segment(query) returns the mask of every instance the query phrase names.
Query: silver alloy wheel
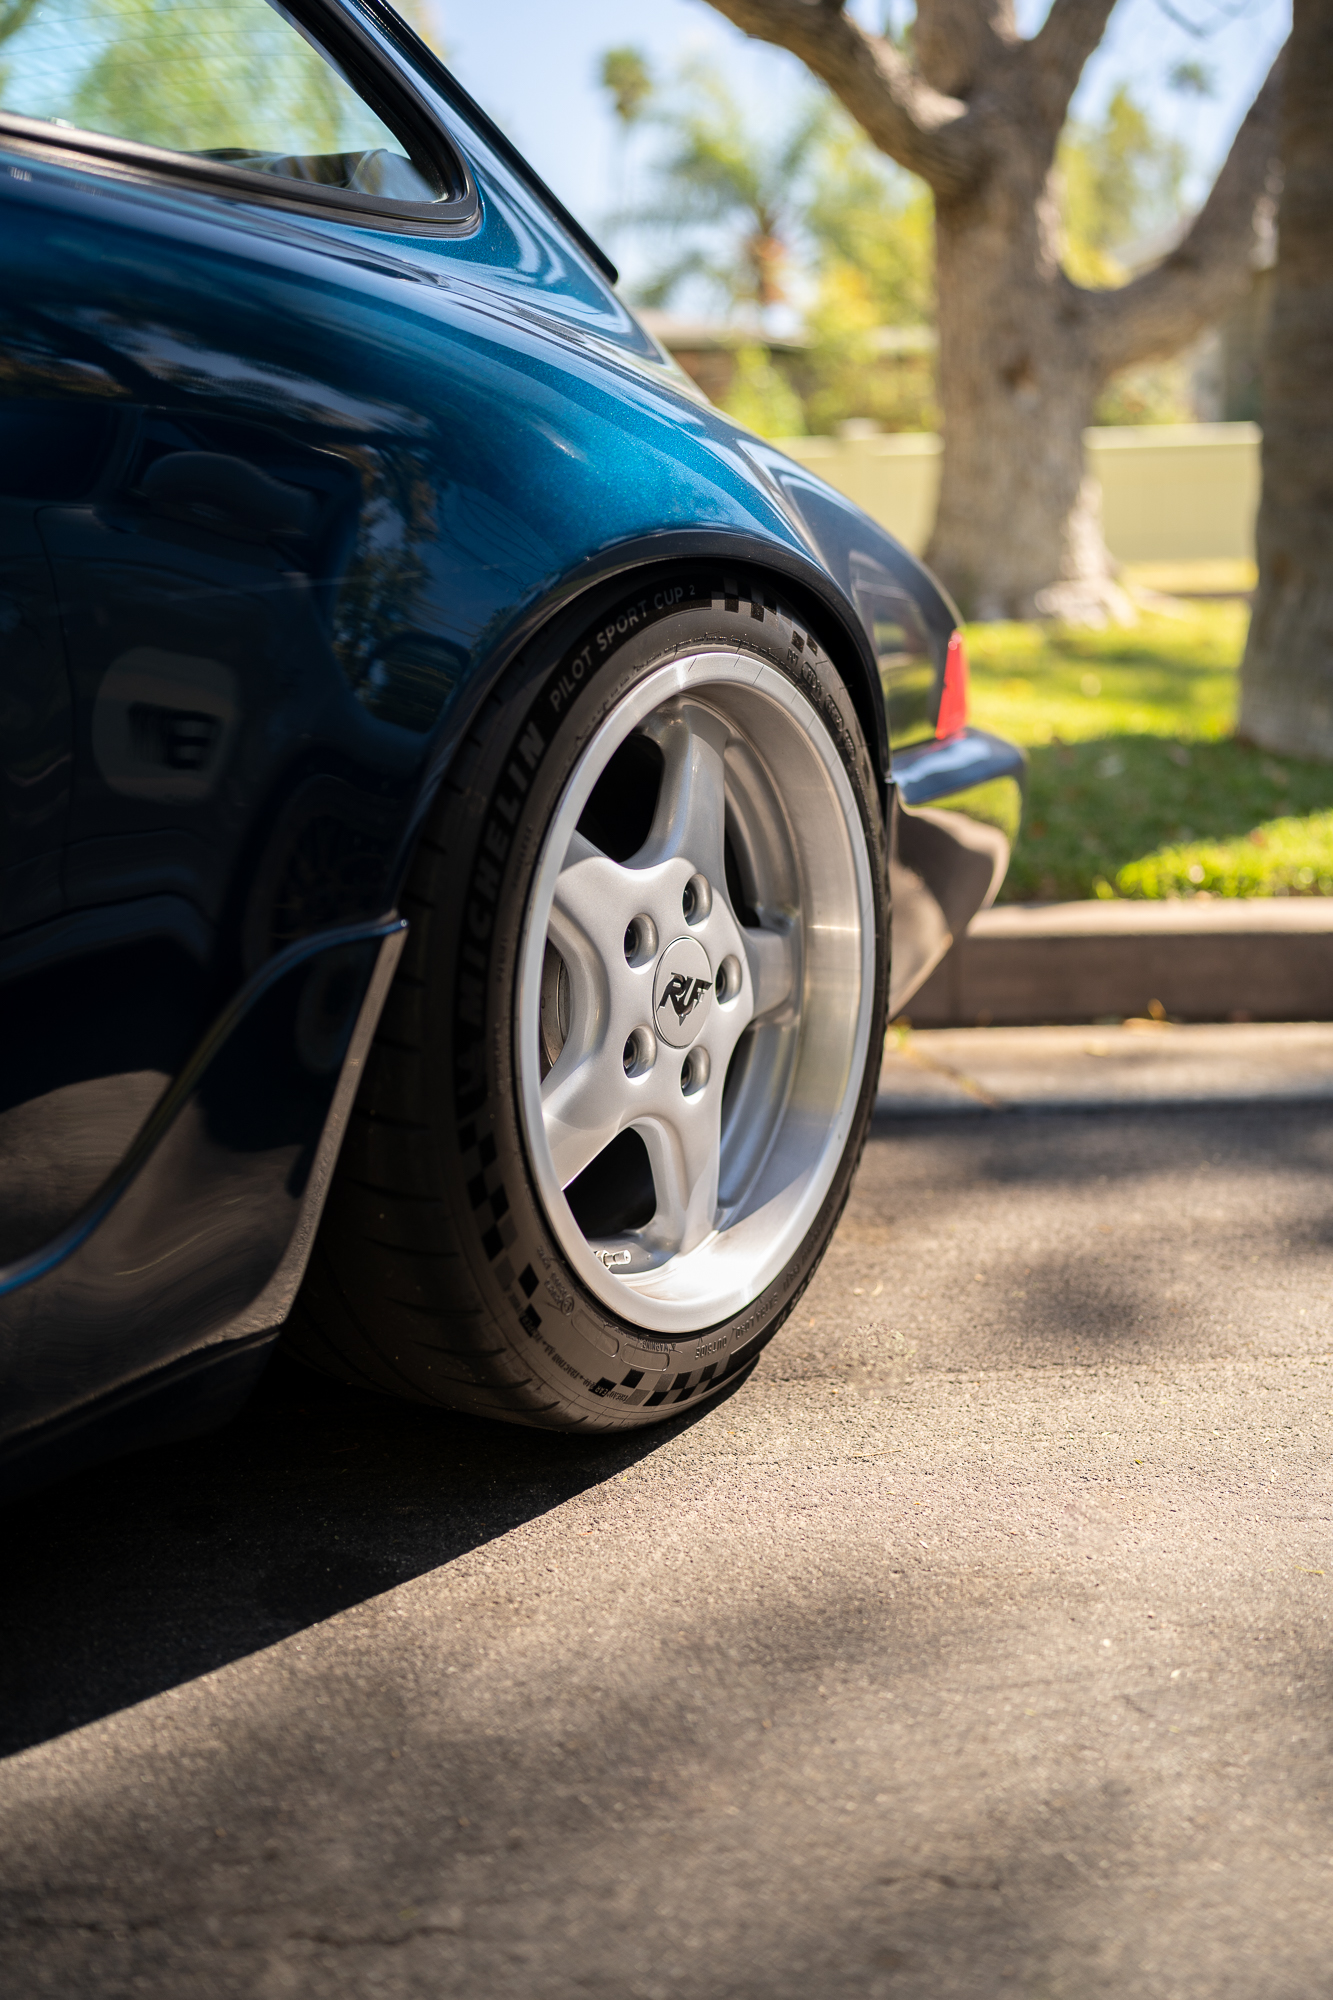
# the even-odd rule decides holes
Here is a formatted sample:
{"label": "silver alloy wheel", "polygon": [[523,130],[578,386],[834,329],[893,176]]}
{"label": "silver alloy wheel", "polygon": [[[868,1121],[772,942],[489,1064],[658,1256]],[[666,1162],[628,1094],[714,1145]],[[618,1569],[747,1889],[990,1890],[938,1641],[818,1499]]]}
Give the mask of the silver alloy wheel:
{"label": "silver alloy wheel", "polygon": [[[622,1319],[654,1333],[695,1333],[743,1310],[791,1259],[817,1217],[850,1135],[868,1051],[876,952],[869,856],[855,798],[836,746],[818,712],[789,678],[760,658],[733,650],[692,653],[652,672],[617,705],[584,751],[552,819],[537,866],[519,958],[516,1063],[526,1146],[547,1220],[583,1284]],[[625,861],[614,861],[577,830],[599,778],[635,733],[656,745],[663,767],[648,839]],[[611,1143],[631,1128],[641,1136],[651,1171],[654,1212],[637,1226],[585,1235],[566,1192]],[[747,896],[758,924],[742,923],[728,889],[727,847]]]}

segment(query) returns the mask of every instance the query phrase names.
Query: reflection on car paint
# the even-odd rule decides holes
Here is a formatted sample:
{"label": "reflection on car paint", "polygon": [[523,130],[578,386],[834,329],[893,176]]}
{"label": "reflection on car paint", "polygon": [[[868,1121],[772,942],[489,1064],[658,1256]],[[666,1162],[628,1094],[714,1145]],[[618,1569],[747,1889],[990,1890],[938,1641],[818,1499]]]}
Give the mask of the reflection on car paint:
{"label": "reflection on car paint", "polygon": [[[147,1108],[136,1146],[61,1227],[22,1257],[0,1279],[5,1308],[1,1327],[7,1431],[52,1421],[84,1394],[69,1356],[83,1346],[97,1353],[107,1383],[175,1361],[240,1322],[282,1264],[310,1180],[343,1058],[383,944],[403,928],[391,919],[366,936],[305,941],[269,963],[233,1005],[232,1030],[204,1045],[165,1092],[150,1075],[136,1097],[127,1074],[99,1080],[110,1110],[126,1119]],[[45,1129],[58,1143],[60,1118]],[[195,1201],[181,1201],[181,1187],[195,1190]]]}
{"label": "reflection on car paint", "polygon": [[61,908],[60,854],[68,808],[72,722],[55,597],[46,558],[27,509],[0,498],[0,654],[4,663],[0,686],[0,933],[43,921]]}

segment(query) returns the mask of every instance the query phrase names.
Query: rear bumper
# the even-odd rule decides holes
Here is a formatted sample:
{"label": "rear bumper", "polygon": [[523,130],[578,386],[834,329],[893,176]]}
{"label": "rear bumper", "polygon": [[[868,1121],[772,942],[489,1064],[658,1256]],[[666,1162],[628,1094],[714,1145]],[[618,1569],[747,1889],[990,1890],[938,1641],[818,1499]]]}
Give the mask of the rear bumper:
{"label": "rear bumper", "polygon": [[892,916],[891,1014],[899,1014],[977,911],[988,906],[999,892],[1021,821],[1026,781],[1027,755],[1017,746],[979,729],[967,728],[948,739],[913,745],[893,758],[890,840],[890,880]]}
{"label": "rear bumper", "polygon": [[[971,809],[965,800],[984,786],[1008,786],[1019,817],[1026,780],[1027,757],[1025,751],[1001,738],[970,726],[951,738],[914,745],[894,754],[891,774],[902,804],[910,809],[938,803],[975,817],[989,818],[988,811],[976,812],[979,801],[973,796]],[[1010,838],[1017,833],[1019,819],[1015,817]]]}

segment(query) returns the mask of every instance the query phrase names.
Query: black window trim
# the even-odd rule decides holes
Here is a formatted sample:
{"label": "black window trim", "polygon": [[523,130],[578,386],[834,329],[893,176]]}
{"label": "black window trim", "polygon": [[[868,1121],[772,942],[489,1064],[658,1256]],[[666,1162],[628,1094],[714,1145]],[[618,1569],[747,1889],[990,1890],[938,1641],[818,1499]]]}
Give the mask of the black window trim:
{"label": "black window trim", "polygon": [[280,0],[274,9],[331,59],[334,67],[383,122],[436,169],[448,193],[433,202],[408,202],[256,172],[237,165],[0,110],[0,142],[9,150],[59,164],[83,164],[134,181],[147,181],[403,234],[470,235],[480,223],[481,201],[467,162],[431,107],[348,8],[315,0]]}
{"label": "black window trim", "polygon": [[383,31],[406,49],[421,68],[439,79],[440,94],[450,101],[486,141],[525,182],[558,223],[570,235],[613,287],[618,284],[620,274],[615,263],[545,182],[518,149],[407,21],[381,0],[361,0],[367,13],[383,26]]}

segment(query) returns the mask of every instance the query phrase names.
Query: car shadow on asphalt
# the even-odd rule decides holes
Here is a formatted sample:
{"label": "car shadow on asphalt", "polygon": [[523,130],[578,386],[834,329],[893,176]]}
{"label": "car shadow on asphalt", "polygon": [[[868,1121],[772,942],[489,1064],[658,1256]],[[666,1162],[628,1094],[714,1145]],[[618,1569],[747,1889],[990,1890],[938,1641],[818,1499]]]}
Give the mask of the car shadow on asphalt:
{"label": "car shadow on asphalt", "polygon": [[455,1415],[344,1387],[314,1375],[277,1352],[243,1414],[218,1432],[104,1464],[0,1508],[0,1600],[7,1634],[0,1656],[0,1757],[14,1754],[207,1673],[451,1561],[615,1476],[705,1418],[745,1382],[746,1369],[713,1401],[664,1424],[618,1436],[568,1436]]}
{"label": "car shadow on asphalt", "polygon": [[[443,1565],[609,1480],[717,1410],[718,1400],[660,1426],[616,1437],[566,1436],[465,1418],[342,1387],[308,1373],[278,1354],[244,1413],[221,1432],[102,1465],[0,1509],[0,1605],[7,1633],[0,1655],[0,1756],[8,1756],[196,1678]],[[1327,1253],[1333,1226],[1322,1192],[1333,1164],[1333,1110],[1327,1104],[1182,1107],[1165,1127],[1149,1106],[1102,1112],[875,1120],[875,1141],[854,1190],[848,1218],[892,1204],[907,1242],[916,1226],[938,1223],[941,1184],[955,1203],[971,1189],[1105,1183],[1109,1191],[1155,1169],[1258,1165],[1320,1192],[1285,1215],[1280,1262]],[[1113,1246],[1099,1236],[1073,1253],[1026,1258],[1037,1267],[1009,1300],[987,1294],[990,1314],[1023,1323],[1026,1348],[1043,1360],[1146,1350],[1167,1334],[1174,1352],[1187,1334],[1170,1303],[1148,1297],[1133,1269],[1099,1253]],[[1271,1236],[1271,1218],[1253,1217],[1256,1245]],[[723,1393],[727,1398],[747,1381],[742,1372]]]}
{"label": "car shadow on asphalt", "polygon": [[[910,1147],[916,1160],[928,1156],[929,1172],[918,1166],[909,1192],[911,1204],[927,1209],[938,1199],[933,1183],[946,1181],[954,1199],[986,1186],[1020,1189],[1106,1185],[1109,1194],[1147,1176],[1237,1170],[1281,1173],[1297,1187],[1316,1190],[1319,1203],[1333,1173],[1333,1104],[1327,1100],[1247,1095],[1244,1075],[1236,1077],[1236,1096],[1203,1100],[1149,1100],[1086,1105],[1019,1101],[938,1112],[877,1107],[870,1126],[870,1139],[885,1142],[886,1159],[899,1147]],[[1333,1207],[1322,1207],[1315,1238],[1322,1244],[1333,1242]]]}
{"label": "car shadow on asphalt", "polygon": [[[879,1115],[837,1236],[810,1299],[809,1335],[799,1327],[775,1360],[788,1380],[841,1380],[876,1400],[906,1396],[933,1371],[984,1371],[997,1382],[1013,1369],[1070,1370],[1207,1363],[1259,1365],[1327,1352],[1333,1321],[1327,1275],[1333,1238],[1333,1103],[1256,1099],[1248,1103],[957,1113],[932,1118]],[[835,1326],[846,1324],[835,1355],[829,1344]]]}

